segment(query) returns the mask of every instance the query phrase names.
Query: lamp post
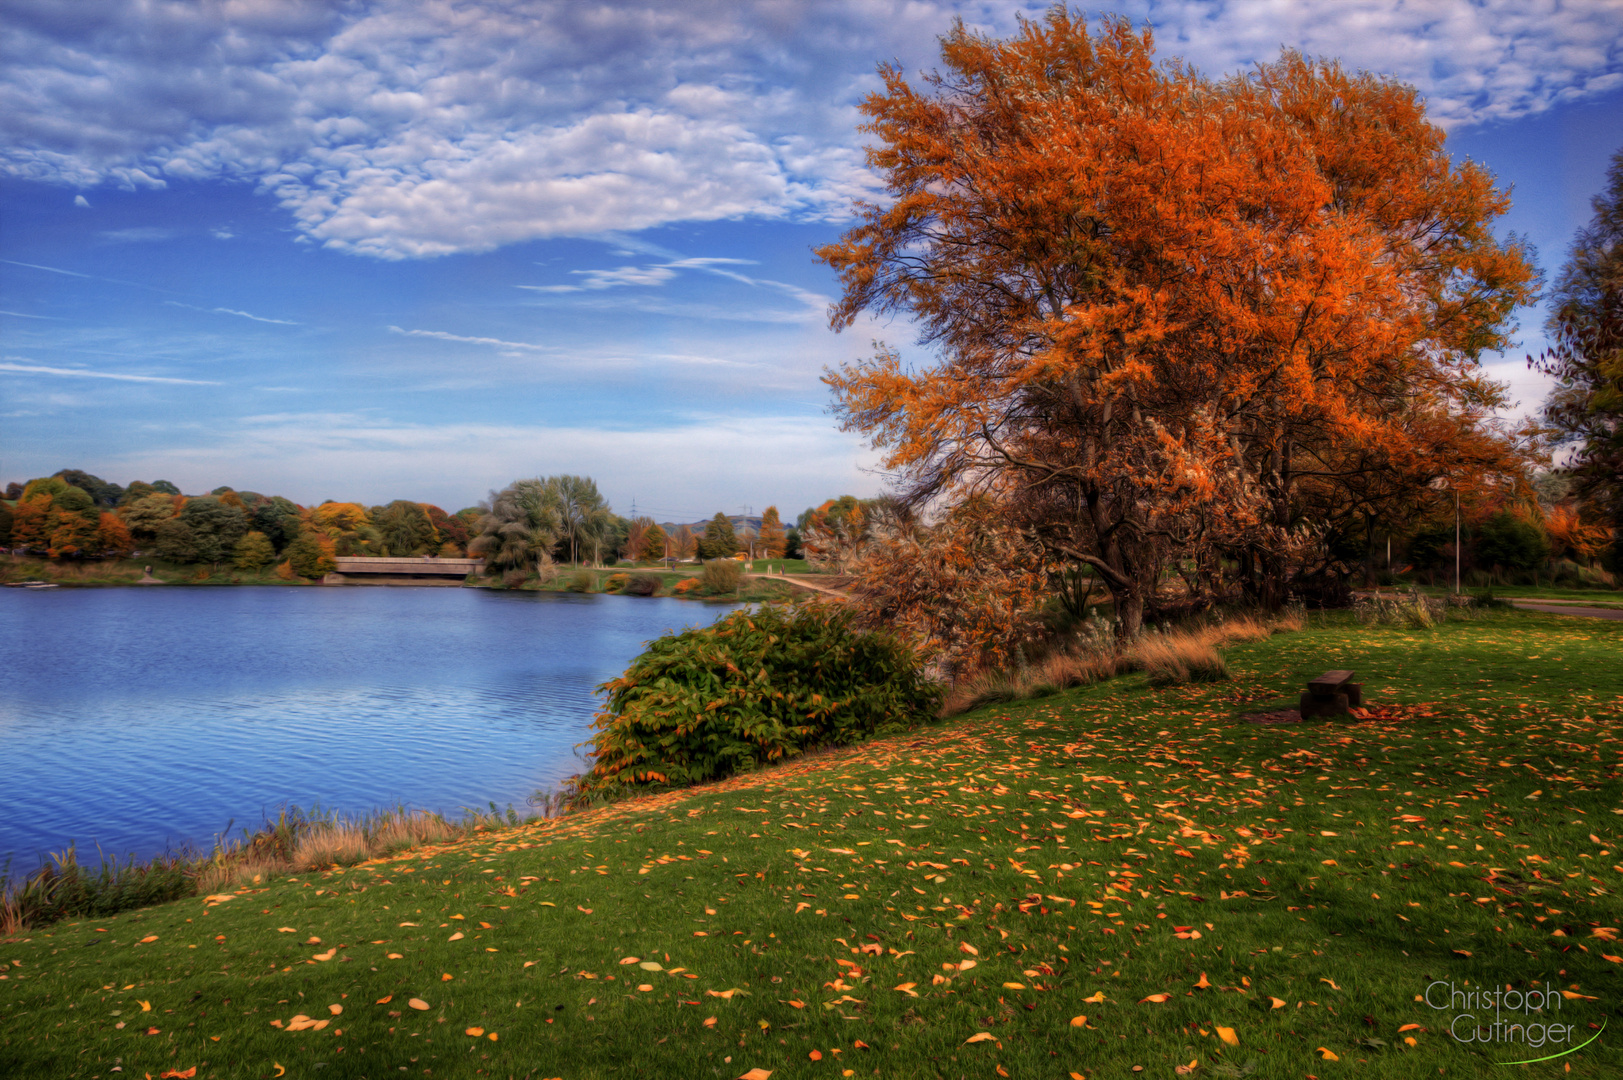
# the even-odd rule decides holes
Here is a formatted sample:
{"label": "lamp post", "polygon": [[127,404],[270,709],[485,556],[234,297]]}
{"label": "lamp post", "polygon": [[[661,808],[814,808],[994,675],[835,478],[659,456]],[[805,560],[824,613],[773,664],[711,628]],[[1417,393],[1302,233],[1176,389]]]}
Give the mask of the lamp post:
{"label": "lamp post", "polygon": [[1461,533],[1460,498],[1457,486],[1452,484],[1456,498],[1456,571],[1455,594],[1460,595]]}

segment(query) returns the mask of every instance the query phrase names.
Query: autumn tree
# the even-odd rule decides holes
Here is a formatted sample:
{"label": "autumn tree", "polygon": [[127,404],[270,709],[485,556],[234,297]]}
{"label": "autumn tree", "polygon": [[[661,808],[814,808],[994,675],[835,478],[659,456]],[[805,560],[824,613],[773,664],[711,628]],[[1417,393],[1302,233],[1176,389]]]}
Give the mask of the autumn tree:
{"label": "autumn tree", "polygon": [[145,544],[154,541],[159,526],[177,515],[181,511],[176,497],[155,493],[143,497],[122,506],[119,512],[137,543]]}
{"label": "autumn tree", "polygon": [[786,534],[776,505],[765,508],[759,533],[759,539],[764,557],[771,559],[780,559],[784,557],[786,544]]}
{"label": "autumn tree", "polygon": [[657,523],[650,521],[641,536],[637,556],[646,561],[657,561],[666,557],[670,541],[662,527]]}
{"label": "autumn tree", "polygon": [[323,533],[311,530],[300,534],[286,549],[287,562],[293,573],[300,577],[312,580],[318,579],[337,569],[337,544],[331,537]]}
{"label": "autumn tree", "polygon": [[698,556],[698,541],[687,524],[679,524],[672,534],[670,549],[674,557],[679,560],[691,560]]}
{"label": "autumn tree", "polygon": [[1006,665],[1021,640],[1035,629],[1030,615],[1038,603],[1046,580],[1041,550],[1003,520],[998,505],[983,496],[972,496],[939,521],[926,525],[903,504],[870,507],[866,542],[852,563],[850,592],[860,626],[893,631],[910,642],[919,655],[950,676],[981,667]]}
{"label": "autumn tree", "polygon": [[870,504],[846,494],[837,500],[830,500],[802,514],[799,522],[800,542],[807,560],[815,564],[832,566],[837,572],[844,572],[860,553],[867,539]]}
{"label": "autumn tree", "polygon": [[[1522,251],[1490,231],[1508,202],[1478,165],[1453,165],[1413,88],[1294,56],[1217,83],[1178,63],[1156,63],[1151,35],[1107,19],[1095,35],[1062,7],[1003,42],[957,27],[942,40],[942,70],[914,88],[894,66],[881,67],[884,90],[866,99],[871,164],[892,196],[885,205],[859,205],[860,224],[819,252],[845,286],[831,323],[844,329],[864,311],[910,316],[940,361],[909,371],[893,349],[828,374],[842,421],[884,450],[902,499],[915,508],[987,494],[1052,562],[1088,566],[1110,591],[1125,634],[1134,634],[1167,560],[1215,552],[1265,604],[1283,601],[1312,538],[1334,524],[1324,516],[1381,512],[1369,502],[1454,470],[1462,446],[1470,468],[1513,468],[1519,447],[1490,421],[1504,395],[1475,366],[1482,352],[1503,347],[1509,313],[1528,298],[1533,272]],[[1393,478],[1384,488],[1363,482],[1374,473]]]}
{"label": "autumn tree", "polygon": [[1594,218],[1577,234],[1551,296],[1553,311],[1548,324],[1555,344],[1531,365],[1558,381],[1545,405],[1543,414],[1572,453],[1569,469],[1577,494],[1597,506],[1614,533],[1614,569],[1623,570],[1623,152],[1614,152],[1604,191],[1593,199]]}
{"label": "autumn tree", "polygon": [[97,552],[103,556],[128,557],[134,551],[134,542],[130,532],[125,523],[116,513],[103,511],[99,514],[96,541]]}

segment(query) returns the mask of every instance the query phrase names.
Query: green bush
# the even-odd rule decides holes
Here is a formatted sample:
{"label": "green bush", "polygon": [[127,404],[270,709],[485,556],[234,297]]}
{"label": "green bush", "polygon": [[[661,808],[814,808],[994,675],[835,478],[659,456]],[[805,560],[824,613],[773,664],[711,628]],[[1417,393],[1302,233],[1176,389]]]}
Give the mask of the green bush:
{"label": "green bush", "polygon": [[658,575],[646,573],[639,573],[631,576],[623,589],[625,594],[639,596],[654,596],[659,592],[662,586],[662,580]]}
{"label": "green bush", "polygon": [[602,588],[605,593],[618,593],[624,590],[630,579],[630,575],[625,573],[613,573],[605,580]]}
{"label": "green bush", "polygon": [[692,629],[655,640],[621,677],[604,684],[608,706],[594,721],[590,771],[573,779],[571,796],[578,804],[648,786],[681,786],[714,780],[801,754],[817,747],[855,743],[882,730],[901,730],[928,722],[935,715],[938,689],[926,680],[911,649],[887,633],[860,633],[853,629],[851,612],[815,607],[735,611],[708,628]]}
{"label": "green bush", "polygon": [[568,591],[579,593],[587,593],[592,592],[596,581],[595,575],[589,570],[581,569],[572,573],[566,586]]}
{"label": "green bush", "polygon": [[736,593],[741,583],[743,575],[741,563],[731,559],[723,559],[705,562],[702,571],[702,586],[709,595],[724,595]]}

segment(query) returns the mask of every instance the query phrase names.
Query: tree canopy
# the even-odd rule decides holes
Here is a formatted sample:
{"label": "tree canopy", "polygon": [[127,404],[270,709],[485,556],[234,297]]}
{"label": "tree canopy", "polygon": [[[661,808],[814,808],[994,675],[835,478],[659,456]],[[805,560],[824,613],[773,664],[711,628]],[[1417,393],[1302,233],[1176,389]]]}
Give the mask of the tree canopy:
{"label": "tree canopy", "polygon": [[1202,588],[1235,587],[1275,604],[1328,568],[1324,536],[1350,518],[1396,512],[1434,477],[1500,474],[1518,469],[1519,442],[1492,420],[1505,392],[1481,374],[1479,355],[1506,346],[1512,309],[1530,299],[1535,273],[1522,247],[1492,234],[1509,201],[1479,165],[1452,163],[1414,88],[1290,53],[1249,73],[1214,82],[1178,62],[1156,62],[1152,36],[1109,18],[1091,35],[1084,21],[1059,7],[1002,41],[957,26],[943,40],[941,69],[913,86],[895,66],[880,67],[884,89],[865,100],[870,163],[891,196],[885,205],[859,204],[860,223],[818,253],[842,278],[831,324],[848,328],[863,311],[911,316],[938,361],[909,371],[893,349],[827,374],[844,427],[868,435],[899,479],[896,495],[911,507],[987,493],[1006,509],[1002,519],[1051,561],[1089,566],[1111,592],[1126,632],[1136,632],[1150,591],[1173,556],[1203,566]]}

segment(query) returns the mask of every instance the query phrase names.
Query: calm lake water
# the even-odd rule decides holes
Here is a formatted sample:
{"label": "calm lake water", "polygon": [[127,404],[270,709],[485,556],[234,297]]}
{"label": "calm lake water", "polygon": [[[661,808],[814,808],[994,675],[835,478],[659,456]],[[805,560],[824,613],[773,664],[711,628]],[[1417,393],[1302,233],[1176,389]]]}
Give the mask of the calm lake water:
{"label": "calm lake water", "polygon": [[732,608],[668,599],[435,588],[153,587],[0,591],[0,866],[11,857],[13,874],[35,868],[39,855],[77,841],[80,852],[149,855],[186,842],[205,846],[234,819],[233,836],[285,803],[355,812],[401,804],[456,815],[461,807],[513,804],[524,813],[526,795],[582,770],[574,747],[585,739],[599,700],[593,687],[622,672],[648,641],[673,628],[710,624]]}

